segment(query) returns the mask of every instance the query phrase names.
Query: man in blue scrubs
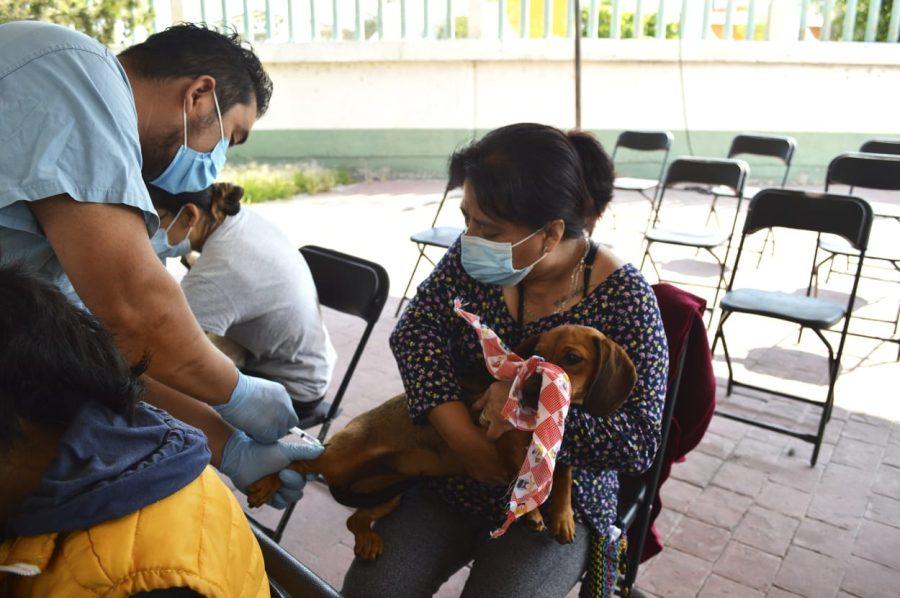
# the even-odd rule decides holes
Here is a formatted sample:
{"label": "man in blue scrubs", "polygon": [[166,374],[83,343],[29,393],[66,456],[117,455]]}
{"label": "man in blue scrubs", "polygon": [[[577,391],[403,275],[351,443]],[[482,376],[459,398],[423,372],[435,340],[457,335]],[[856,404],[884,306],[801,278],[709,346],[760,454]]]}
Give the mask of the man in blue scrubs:
{"label": "man in blue scrubs", "polygon": [[0,25],[0,264],[19,263],[58,286],[73,302],[91,311],[113,333],[123,354],[134,363],[148,356],[147,400],[206,432],[215,464],[241,489],[264,475],[281,470],[286,490],[272,502],[278,508],[299,497],[303,481],[285,466],[292,460],[315,457],[321,447],[279,441],[298,422],[286,390],[276,383],[244,375],[208,341],[192,315],[177,282],[165,271],[149,240],[158,233],[159,221],[148,196],[144,182],[152,182],[172,192],[195,191],[210,184],[225,162],[226,148],[245,141],[257,118],[267,110],[273,84],[252,51],[241,44],[239,38],[194,25],[180,25],[154,35],[116,56],[95,40],[63,27],[39,22],[14,22]]}

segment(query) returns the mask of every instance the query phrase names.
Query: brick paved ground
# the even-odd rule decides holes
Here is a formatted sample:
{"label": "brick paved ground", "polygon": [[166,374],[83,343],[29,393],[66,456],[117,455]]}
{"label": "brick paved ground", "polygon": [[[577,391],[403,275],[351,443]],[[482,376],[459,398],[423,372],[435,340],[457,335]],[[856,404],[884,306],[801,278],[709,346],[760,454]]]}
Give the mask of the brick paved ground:
{"label": "brick paved ground", "polygon": [[[655,596],[842,596],[879,597],[900,595],[900,368],[895,361],[896,346],[863,339],[849,340],[837,393],[837,404],[817,467],[808,467],[811,445],[716,417],[700,447],[678,466],[662,490],[665,507],[658,521],[667,548],[641,568],[637,586]],[[402,390],[396,367],[386,342],[394,322],[393,311],[416,254],[407,235],[429,225],[441,184],[430,180],[359,184],[331,194],[253,207],[280,224],[296,245],[311,243],[332,247],[383,263],[392,277],[392,296],[349,389],[345,412],[336,426]],[[817,338],[807,333],[798,345],[795,327],[735,316],[727,328],[739,378],[820,398],[825,394],[825,361]],[[349,511],[333,502],[325,489],[311,485],[287,530],[284,547],[338,588],[352,556],[352,538],[343,525]],[[779,231],[776,258],[766,257],[756,272],[755,255],[749,256],[744,284],[764,284],[786,289],[805,289],[812,244],[810,237]],[[720,388],[720,408],[811,430],[818,420],[814,408],[757,393],[743,393],[726,399]],[[627,195],[617,200],[614,219],[608,218],[594,237],[612,243],[623,257],[639,263],[641,234],[647,217],[647,202]],[[714,280],[714,269],[692,251],[659,249],[664,275],[708,283]],[[900,286],[864,281],[860,289],[859,314],[891,318],[896,312]],[[349,318],[328,312],[327,321],[344,368],[362,326]],[[701,204],[677,195],[664,221],[673,224],[702,221],[706,215]],[[440,596],[458,596],[465,579],[465,568],[441,588]],[[836,275],[829,284],[830,297],[846,299],[847,279]],[[455,205],[450,205],[442,224],[460,223]],[[900,231],[893,222],[879,222],[885,237]],[[726,373],[720,354],[714,362],[721,384]],[[858,323],[872,331],[883,331],[890,326]],[[259,516],[271,521],[275,513],[264,508]]]}

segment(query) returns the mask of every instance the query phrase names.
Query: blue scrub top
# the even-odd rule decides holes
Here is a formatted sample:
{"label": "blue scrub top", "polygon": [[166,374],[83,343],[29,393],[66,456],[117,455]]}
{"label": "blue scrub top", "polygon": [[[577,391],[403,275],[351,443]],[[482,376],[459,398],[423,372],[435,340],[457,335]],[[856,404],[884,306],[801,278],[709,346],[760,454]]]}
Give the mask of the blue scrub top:
{"label": "blue scrub top", "polygon": [[157,230],[159,222],[141,175],[142,162],[133,94],[125,72],[115,56],[102,44],[82,34],[60,26],[40,22],[25,21],[0,24],[0,264],[20,263],[54,283],[76,303],[81,303],[27,203],[63,193],[80,202],[123,204],[142,210],[149,236]]}

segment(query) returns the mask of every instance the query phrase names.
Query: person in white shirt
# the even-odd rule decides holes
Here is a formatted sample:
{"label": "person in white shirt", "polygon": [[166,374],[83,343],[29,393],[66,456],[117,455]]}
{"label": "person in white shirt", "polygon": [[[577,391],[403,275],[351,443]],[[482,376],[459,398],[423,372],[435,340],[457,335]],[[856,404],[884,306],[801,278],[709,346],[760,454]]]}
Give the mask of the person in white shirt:
{"label": "person in white shirt", "polygon": [[331,380],[336,355],[322,320],[314,280],[303,257],[276,226],[252,210],[241,209],[242,188],[228,183],[217,183],[200,192],[172,194],[150,185],[148,189],[166,235],[156,241],[156,252],[162,257],[179,257],[193,250],[201,253],[180,283],[189,305],[201,327],[246,373],[278,382],[287,389],[300,416],[310,412],[322,400]]}

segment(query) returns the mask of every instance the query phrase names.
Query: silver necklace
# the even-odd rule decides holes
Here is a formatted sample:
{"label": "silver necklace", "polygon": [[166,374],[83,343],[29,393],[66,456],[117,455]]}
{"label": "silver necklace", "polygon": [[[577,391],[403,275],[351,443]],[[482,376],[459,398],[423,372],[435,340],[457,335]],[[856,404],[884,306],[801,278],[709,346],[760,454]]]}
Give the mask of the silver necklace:
{"label": "silver necklace", "polygon": [[[583,279],[585,268],[585,261],[590,250],[590,241],[586,232],[583,238],[585,242],[585,249],[581,257],[574,268],[570,277],[570,284],[569,289],[566,294],[554,301],[554,310],[552,316],[561,313],[572,299],[579,295],[579,279]],[[523,293],[523,302],[525,319],[530,320],[535,316],[534,312],[528,308],[524,296],[524,287],[520,287],[520,292]]]}

